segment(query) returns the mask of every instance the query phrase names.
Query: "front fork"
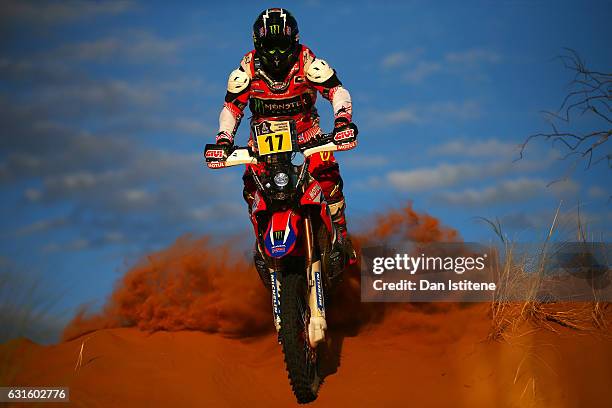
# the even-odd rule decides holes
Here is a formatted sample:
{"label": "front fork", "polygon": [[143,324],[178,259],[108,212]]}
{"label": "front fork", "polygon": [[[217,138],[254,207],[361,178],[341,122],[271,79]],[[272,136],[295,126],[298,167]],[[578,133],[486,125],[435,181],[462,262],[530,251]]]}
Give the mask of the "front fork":
{"label": "front fork", "polygon": [[[304,223],[304,238],[306,256],[305,262],[308,285],[308,291],[307,295],[310,312],[310,317],[308,325],[308,335],[310,344],[313,348],[320,342],[325,339],[325,332],[327,328],[325,312],[324,296],[322,279],[321,262],[320,258],[315,260],[315,253],[314,236],[310,216],[306,215],[303,219]],[[280,301],[280,295],[281,285],[275,269],[269,267],[272,293],[272,302],[275,328],[279,333],[281,321],[280,310],[281,306]]]}
{"label": "front fork", "polygon": [[310,215],[304,216],[304,231],[306,251],[306,269],[308,284],[308,301],[310,312],[310,318],[308,326],[309,344],[313,347],[325,339],[325,332],[327,328],[325,313],[324,297],[322,280],[321,263],[320,259],[315,260],[314,241],[314,237]]}

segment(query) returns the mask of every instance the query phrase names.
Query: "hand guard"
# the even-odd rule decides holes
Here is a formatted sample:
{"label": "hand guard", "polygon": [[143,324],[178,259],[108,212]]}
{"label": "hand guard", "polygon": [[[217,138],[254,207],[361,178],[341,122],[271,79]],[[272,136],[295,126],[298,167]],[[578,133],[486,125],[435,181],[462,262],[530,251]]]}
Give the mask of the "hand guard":
{"label": "hand guard", "polygon": [[335,142],[339,142],[346,139],[350,139],[355,140],[358,133],[358,129],[356,125],[344,117],[337,117],[334,122],[333,138]]}

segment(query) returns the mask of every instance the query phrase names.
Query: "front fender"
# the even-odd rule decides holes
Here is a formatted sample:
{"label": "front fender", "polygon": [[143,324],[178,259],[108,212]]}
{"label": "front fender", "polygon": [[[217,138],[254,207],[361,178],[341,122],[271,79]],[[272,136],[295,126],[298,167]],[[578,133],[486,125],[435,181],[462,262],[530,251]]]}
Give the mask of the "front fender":
{"label": "front fender", "polygon": [[274,258],[281,258],[292,252],[295,248],[300,231],[301,219],[301,215],[290,209],[289,210],[281,211],[273,213],[270,219],[264,238],[264,246],[267,255]]}

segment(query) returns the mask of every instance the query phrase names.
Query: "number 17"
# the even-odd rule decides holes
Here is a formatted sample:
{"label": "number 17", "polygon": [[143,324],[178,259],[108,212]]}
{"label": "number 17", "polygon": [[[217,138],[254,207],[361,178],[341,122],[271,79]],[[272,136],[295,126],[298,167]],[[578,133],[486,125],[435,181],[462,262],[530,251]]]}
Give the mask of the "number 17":
{"label": "number 17", "polygon": [[[282,133],[274,135],[278,140],[278,146],[276,150],[280,150],[282,148],[283,134]],[[269,148],[271,152],[272,151],[274,150],[273,141],[272,139],[273,135],[270,135],[266,137],[265,142],[269,144]]]}

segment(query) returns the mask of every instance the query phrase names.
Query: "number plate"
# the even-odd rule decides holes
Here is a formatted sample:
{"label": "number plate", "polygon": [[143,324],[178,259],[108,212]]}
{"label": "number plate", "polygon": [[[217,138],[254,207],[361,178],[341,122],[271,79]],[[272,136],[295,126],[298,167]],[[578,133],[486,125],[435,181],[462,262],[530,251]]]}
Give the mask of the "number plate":
{"label": "number plate", "polygon": [[254,128],[258,152],[260,156],[278,153],[289,152],[293,151],[293,147],[291,133],[290,121],[265,121],[255,125]]}

